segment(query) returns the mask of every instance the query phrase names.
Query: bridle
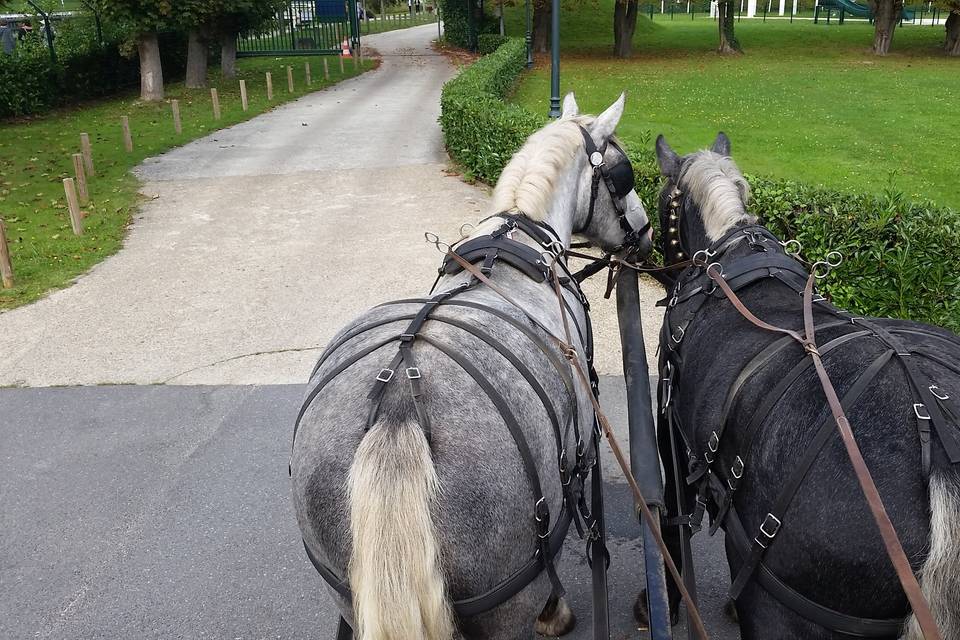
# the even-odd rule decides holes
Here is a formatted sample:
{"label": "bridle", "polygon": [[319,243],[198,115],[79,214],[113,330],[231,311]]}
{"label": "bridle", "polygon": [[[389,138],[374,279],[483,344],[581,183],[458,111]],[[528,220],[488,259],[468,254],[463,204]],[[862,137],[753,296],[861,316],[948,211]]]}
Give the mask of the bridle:
{"label": "bridle", "polygon": [[[577,233],[584,233],[592,223],[601,180],[603,181],[611,197],[619,225],[625,233],[624,242],[612,249],[608,253],[618,253],[626,248],[639,247],[644,237],[651,227],[649,219],[642,227],[637,228],[631,223],[622,202],[635,188],[635,178],[632,165],[625,151],[613,140],[609,140],[602,148],[598,148],[588,131],[582,126],[578,125],[584,140],[584,149],[592,169],[591,193],[587,219]],[[622,159],[612,165],[607,164],[604,157],[608,144],[621,153]]]}

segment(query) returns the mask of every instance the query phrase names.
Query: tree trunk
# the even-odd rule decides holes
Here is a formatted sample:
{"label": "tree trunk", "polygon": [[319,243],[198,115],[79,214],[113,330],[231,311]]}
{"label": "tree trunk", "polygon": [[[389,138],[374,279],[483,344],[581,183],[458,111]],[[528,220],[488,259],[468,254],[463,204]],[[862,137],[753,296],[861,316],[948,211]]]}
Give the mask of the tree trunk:
{"label": "tree trunk", "polygon": [[945,50],[948,55],[953,56],[960,56],[960,13],[951,12],[946,21],[946,33]]}
{"label": "tree trunk", "polygon": [[632,54],[632,42],[636,27],[638,10],[638,0],[616,0],[614,16],[614,56],[621,58],[629,58]]}
{"label": "tree trunk", "polygon": [[875,33],[872,50],[875,54],[883,56],[889,52],[896,26],[900,19],[903,6],[903,0],[873,0],[869,3],[874,12]]}
{"label": "tree trunk", "polygon": [[718,52],[722,54],[735,54],[742,53],[742,49],[735,35],[734,30],[735,15],[734,10],[734,3],[729,0],[722,0],[717,4],[719,36],[719,45]]}
{"label": "tree trunk", "polygon": [[188,54],[186,70],[185,84],[187,88],[202,88],[207,86],[208,50],[207,40],[199,30],[195,29],[190,29],[188,36]]}
{"label": "tree trunk", "polygon": [[532,45],[533,51],[539,53],[547,53],[550,41],[551,19],[551,5],[550,0],[543,2],[534,4]]}
{"label": "tree trunk", "polygon": [[226,79],[231,79],[236,77],[237,42],[238,37],[238,33],[225,33],[220,35],[221,51],[221,58],[222,76]]}
{"label": "tree trunk", "polygon": [[158,40],[156,32],[138,34],[137,43],[140,66],[141,86],[141,99],[145,101],[163,101],[164,95],[163,73]]}

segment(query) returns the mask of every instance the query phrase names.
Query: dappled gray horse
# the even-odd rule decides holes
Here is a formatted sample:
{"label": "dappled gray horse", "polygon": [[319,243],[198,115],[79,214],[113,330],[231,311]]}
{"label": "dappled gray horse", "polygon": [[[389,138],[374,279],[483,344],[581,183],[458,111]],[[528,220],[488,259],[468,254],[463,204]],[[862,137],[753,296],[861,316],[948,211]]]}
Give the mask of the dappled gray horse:
{"label": "dappled gray horse", "polygon": [[[826,402],[812,360],[794,338],[759,328],[736,309],[710,272],[718,274],[752,314],[776,327],[805,331],[800,294],[807,282],[807,269],[798,259],[797,242],[781,243],[747,211],[749,186],[730,156],[730,141],[721,133],[711,149],[679,157],[660,136],[656,151],[665,182],[659,204],[664,256],[669,265],[695,258],[670,289],[661,340],[661,454],[670,478],[675,463],[691,487],[681,486],[692,527],[698,526],[706,506],[716,526],[723,526],[736,606],[744,640],[851,638],[923,638],[910,611]],[[911,321],[857,317],[811,295],[817,345],[813,345],[835,387],[873,478],[945,639],[960,639],[960,347],[960,338],[943,329]],[[664,533],[679,554],[678,527],[667,526]],[[670,428],[679,443],[675,456],[669,452]],[[829,264],[817,263],[811,269],[822,274]]]}
{"label": "dappled gray horse", "polygon": [[567,338],[548,262],[559,261],[562,303],[570,318],[570,341],[583,368],[587,368],[591,339],[583,295],[563,267],[563,254],[575,232],[612,253],[650,249],[647,214],[633,188],[632,170],[621,148],[609,143],[623,112],[623,97],[596,118],[579,115],[572,93],[564,100],[563,117],[533,134],[507,165],[493,193],[492,215],[455,249],[522,307],[522,312],[449,255],[429,300],[397,301],[372,308],[340,332],[319,360],[295,431],[291,470],[295,507],[308,554],[329,585],[339,611],[362,640],[448,640],[452,638],[530,639],[539,612],[538,630],[557,635],[573,627],[573,616],[562,600],[543,605],[559,590],[552,563],[582,492],[582,477],[596,454],[591,389],[578,383],[557,343]]}

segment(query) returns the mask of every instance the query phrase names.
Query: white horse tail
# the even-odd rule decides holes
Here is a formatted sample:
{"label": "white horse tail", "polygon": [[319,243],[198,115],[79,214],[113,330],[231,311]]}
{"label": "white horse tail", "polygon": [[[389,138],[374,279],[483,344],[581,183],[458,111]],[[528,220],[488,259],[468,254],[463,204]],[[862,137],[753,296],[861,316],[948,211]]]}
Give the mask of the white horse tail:
{"label": "white horse tail", "polygon": [[428,444],[420,426],[414,420],[397,424],[378,423],[361,441],[351,468],[348,483],[353,550],[349,566],[349,575],[353,598],[356,636],[358,640],[452,640],[455,630],[452,612],[447,595],[431,508],[439,492],[439,483]]}
{"label": "white horse tail", "polygon": [[[930,483],[931,525],[930,552],[920,572],[922,589],[929,603],[944,640],[960,638],[960,487],[953,476],[934,471]],[[923,640],[923,635],[915,618],[911,615],[904,640]]]}

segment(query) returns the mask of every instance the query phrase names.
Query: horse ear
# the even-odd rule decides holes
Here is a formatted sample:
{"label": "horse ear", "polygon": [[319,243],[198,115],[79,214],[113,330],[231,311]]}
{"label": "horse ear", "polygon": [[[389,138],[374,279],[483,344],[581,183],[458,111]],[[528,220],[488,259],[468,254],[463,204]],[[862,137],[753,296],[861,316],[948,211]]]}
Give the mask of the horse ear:
{"label": "horse ear", "polygon": [[665,176],[675,177],[678,172],[680,164],[680,158],[674,151],[667,142],[662,134],[656,138],[656,153],[661,173]]}
{"label": "horse ear", "polygon": [[562,113],[561,118],[568,119],[579,115],[579,108],[573,92],[570,92],[564,97],[562,107]]}
{"label": "horse ear", "polygon": [[723,156],[729,156],[731,149],[731,142],[725,133],[719,132],[711,148],[713,152]]}
{"label": "horse ear", "polygon": [[611,106],[598,116],[591,130],[592,136],[597,144],[600,145],[612,136],[624,112],[625,100],[625,93],[621,93],[620,97]]}

